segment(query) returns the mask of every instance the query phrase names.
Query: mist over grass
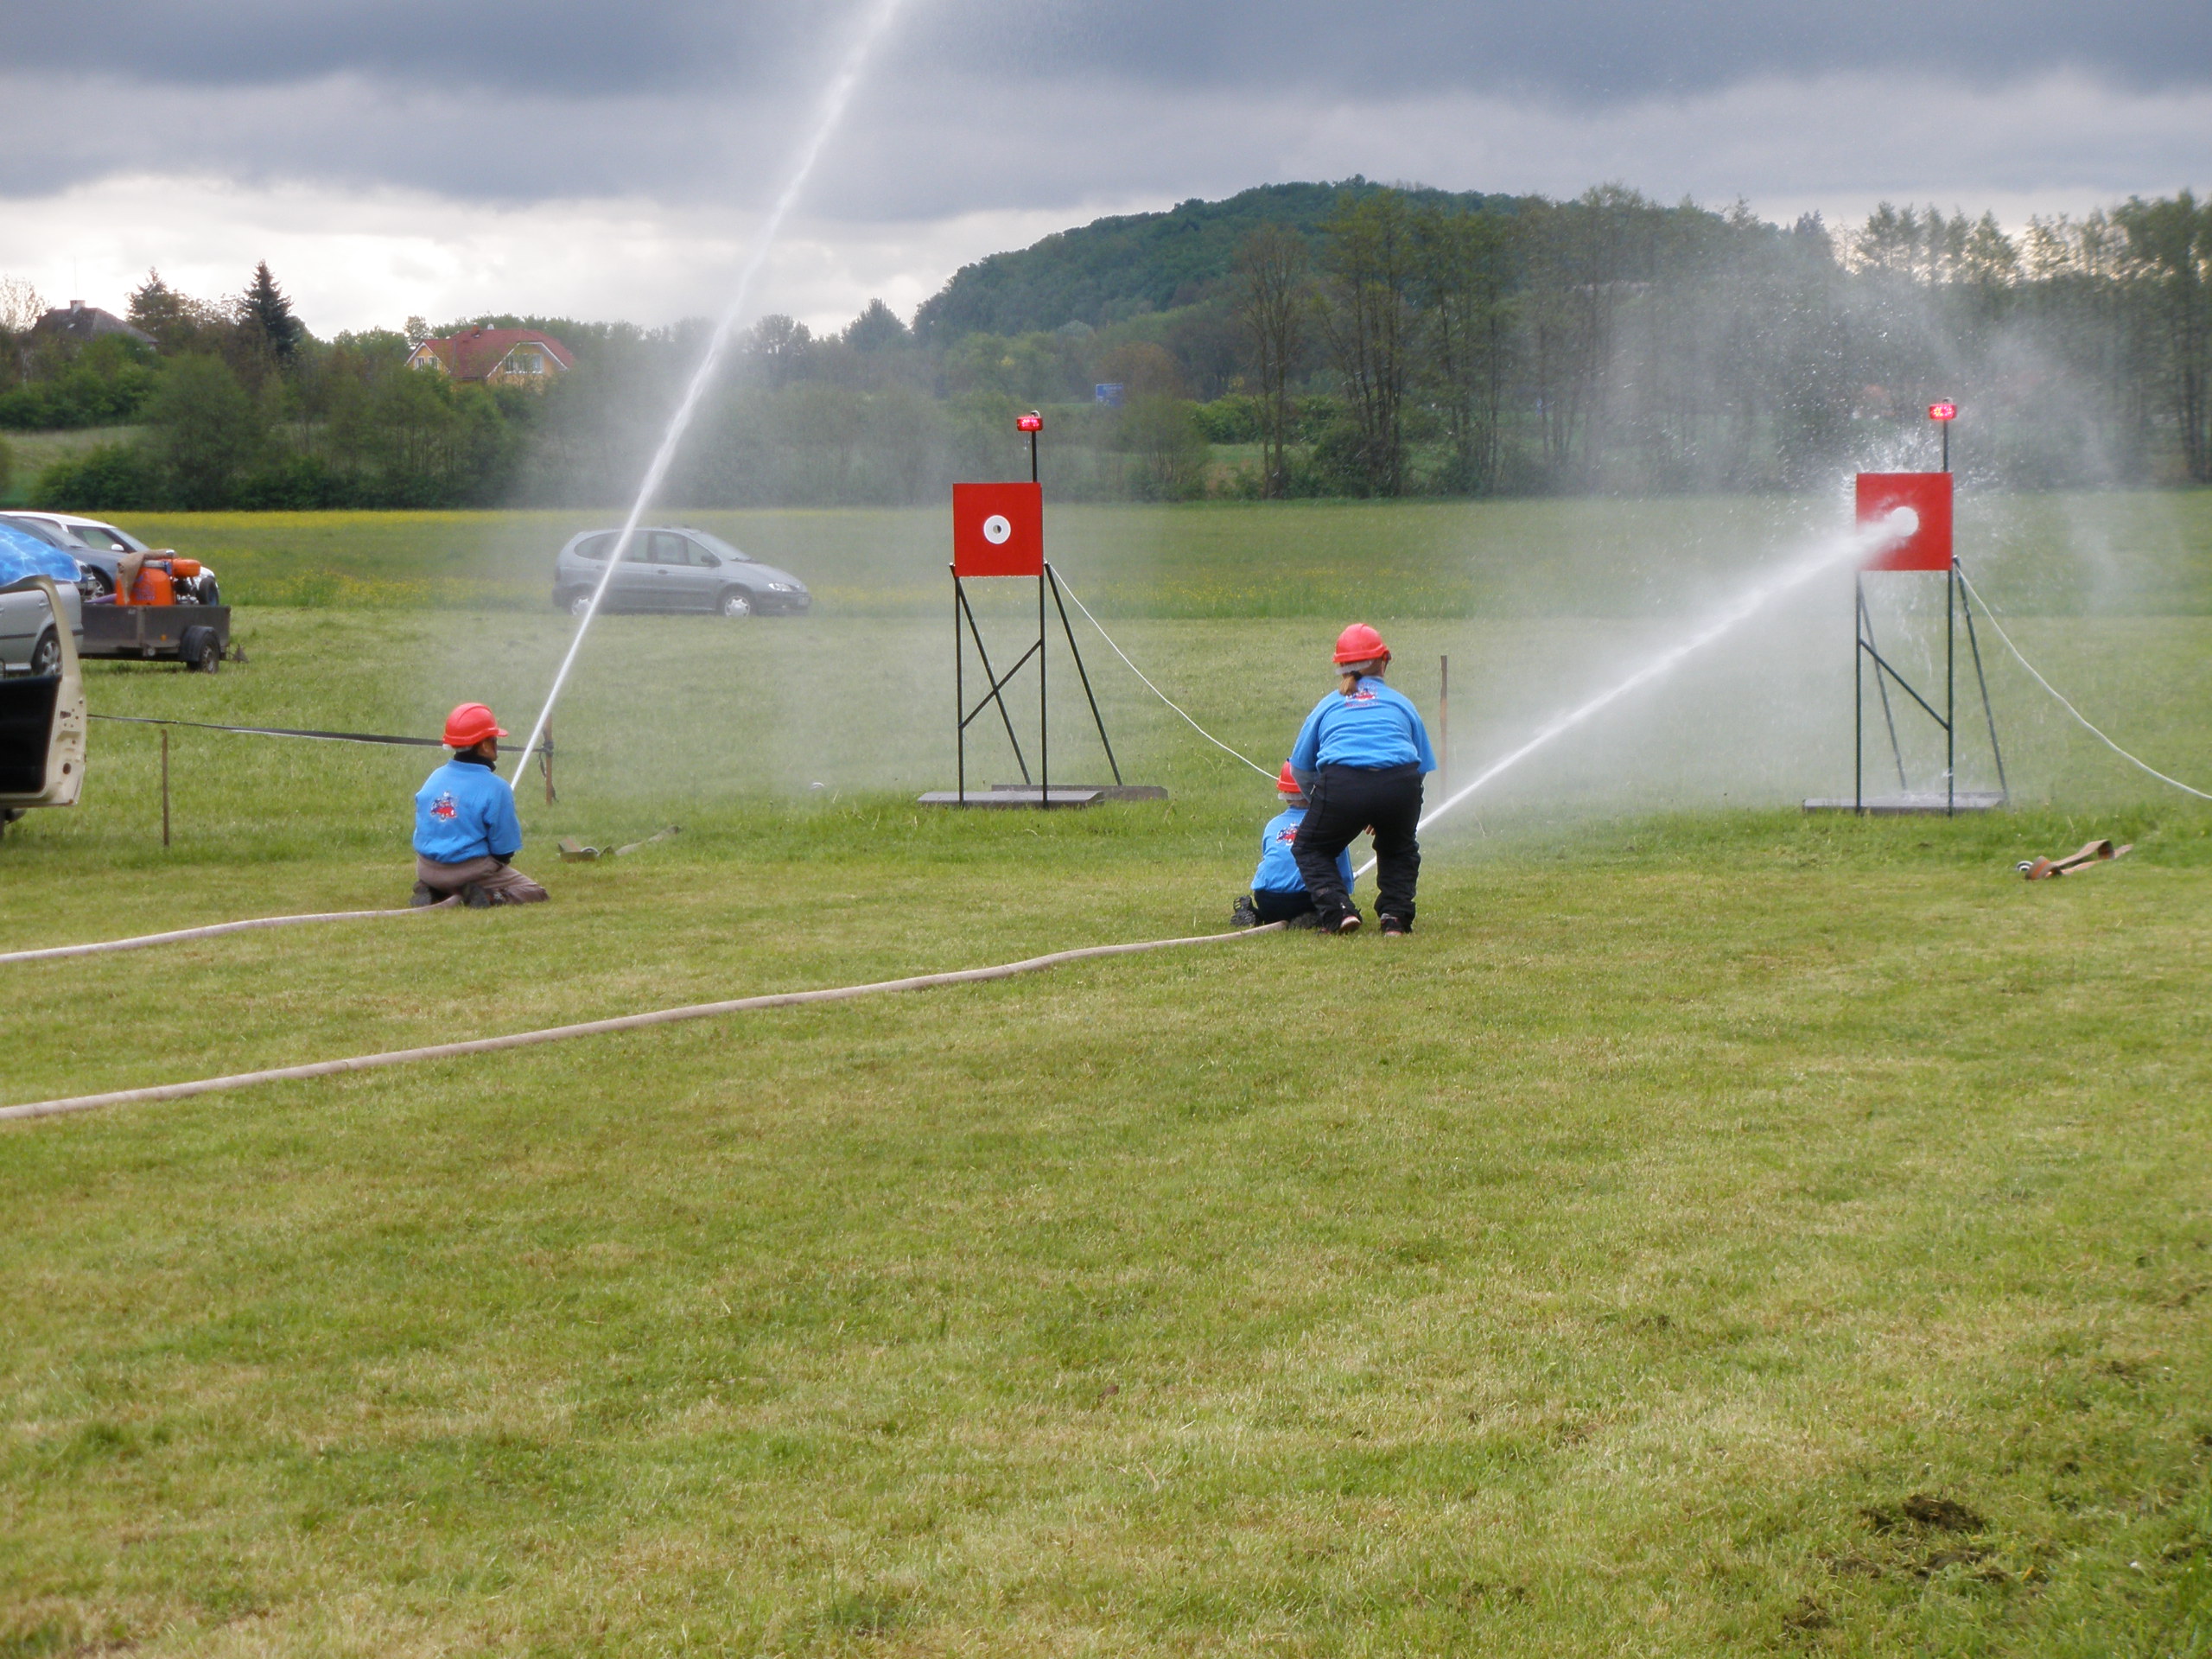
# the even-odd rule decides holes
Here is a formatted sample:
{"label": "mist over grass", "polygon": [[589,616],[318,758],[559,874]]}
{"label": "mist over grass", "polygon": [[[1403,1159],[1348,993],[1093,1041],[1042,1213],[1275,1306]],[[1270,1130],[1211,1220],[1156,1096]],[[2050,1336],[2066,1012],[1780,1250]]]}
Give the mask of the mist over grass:
{"label": "mist over grass", "polygon": [[[1385,626],[1399,655],[1394,677],[1449,734],[1448,771],[1462,778],[1671,644],[1718,605],[1847,519],[1848,502],[1833,495],[1457,504],[1315,504],[1052,508],[1047,531],[1055,566],[1152,677],[1224,740],[1272,769],[1327,680],[1328,643],[1350,619]],[[766,793],[917,791],[951,781],[951,626],[942,511],[851,510],[683,516],[809,582],[817,607],[798,620],[607,616],[597,624],[556,725],[556,777],[598,798],[705,802]],[[552,553],[597,515],[334,513],[126,519],[138,533],[209,560],[219,570],[256,664],[201,686],[121,670],[96,679],[95,706],[134,712],[140,691],[276,724],[431,732],[454,701],[488,699],[514,724],[533,715],[573,624],[549,609]],[[2121,741],[2177,776],[2212,776],[2202,724],[2205,618],[2212,615],[2212,494],[1968,494],[1959,512],[1960,555],[2024,651]],[[1785,803],[1850,789],[1850,578],[1839,571],[1762,613],[1639,696],[1502,779],[1468,808],[1471,822],[1515,811],[1610,811]],[[1985,625],[1980,638],[2011,784],[2025,801],[2154,799],[2162,789],[2102,750],[2020,672]],[[1187,793],[1249,777],[1162,709],[1072,609],[1080,645],[1126,774]],[[1873,575],[1866,587],[1883,649],[1932,696],[1942,683],[1942,582],[1929,576]],[[1090,781],[1107,772],[1053,616],[1055,777]],[[1001,668],[1034,636],[1034,585],[1001,582],[970,586]],[[1996,786],[1963,629],[1959,635],[1961,788]],[[1910,785],[1930,788],[1942,760],[1933,728],[1894,697]],[[994,720],[974,728],[971,777],[1013,782],[1020,775]],[[1869,787],[1896,787],[1886,736],[1869,686]],[[1009,692],[1019,734],[1035,764],[1033,682]],[[1452,662],[1448,723],[1435,701],[1443,656]]]}
{"label": "mist over grass", "polygon": [[[1168,618],[1292,618],[1355,613],[1397,617],[1653,614],[1717,595],[1719,585],[1849,519],[1842,486],[1815,495],[1632,498],[1478,503],[1224,503],[1171,506],[1051,506],[1048,555],[1101,613]],[[549,603],[554,554],[573,533],[620,524],[620,509],[604,511],[123,514],[116,521],[147,540],[218,564],[232,603],[373,608],[537,609]],[[2011,603],[2044,613],[2212,613],[2212,492],[2018,493],[1967,490],[1960,497],[1959,553],[1976,577],[2002,575]],[[655,513],[652,522],[693,524],[803,576],[828,611],[841,615],[933,616],[944,609],[950,524],[941,506]]]}

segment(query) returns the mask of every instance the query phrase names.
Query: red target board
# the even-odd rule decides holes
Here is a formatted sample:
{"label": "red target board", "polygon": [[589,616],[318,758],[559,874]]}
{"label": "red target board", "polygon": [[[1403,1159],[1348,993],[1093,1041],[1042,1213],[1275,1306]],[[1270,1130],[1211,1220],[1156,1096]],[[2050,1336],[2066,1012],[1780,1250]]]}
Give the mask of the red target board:
{"label": "red target board", "polygon": [[1953,563],[1953,475],[1946,472],[1928,473],[1859,474],[1856,480],[1856,522],[1863,527],[1887,521],[1900,508],[1910,510],[1917,521],[1909,534],[1884,546],[1861,567],[1872,571],[1948,571]]}
{"label": "red target board", "polygon": [[962,483],[952,486],[954,574],[960,578],[994,576],[1042,576],[1044,566],[1041,488],[1036,482],[1014,483]]}

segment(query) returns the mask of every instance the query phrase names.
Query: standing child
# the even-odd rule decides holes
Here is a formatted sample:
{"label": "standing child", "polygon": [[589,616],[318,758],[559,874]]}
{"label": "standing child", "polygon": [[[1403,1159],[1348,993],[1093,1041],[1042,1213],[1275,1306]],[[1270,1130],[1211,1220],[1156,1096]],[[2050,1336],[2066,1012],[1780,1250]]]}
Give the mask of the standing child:
{"label": "standing child", "polygon": [[[1252,880],[1252,893],[1236,900],[1232,918],[1241,927],[1284,921],[1294,927],[1312,927],[1318,919],[1317,910],[1294,852],[1300,826],[1306,817],[1308,803],[1287,761],[1278,777],[1277,790],[1286,806],[1262,830],[1262,857]],[[1354,881],[1348,852],[1338,852],[1336,869],[1347,894]]]}
{"label": "standing child", "polygon": [[1388,938],[1411,932],[1420,860],[1417,831],[1422,807],[1423,779],[1437,765],[1421,717],[1410,702],[1383,682],[1391,652],[1375,629],[1361,622],[1344,630],[1333,655],[1339,683],[1309,714],[1288,762],[1305,787],[1312,809],[1294,849],[1325,932],[1351,933],[1361,925],[1346,884],[1337,883],[1332,861],[1363,830],[1372,829],[1377,870],[1377,908],[1381,933]]}

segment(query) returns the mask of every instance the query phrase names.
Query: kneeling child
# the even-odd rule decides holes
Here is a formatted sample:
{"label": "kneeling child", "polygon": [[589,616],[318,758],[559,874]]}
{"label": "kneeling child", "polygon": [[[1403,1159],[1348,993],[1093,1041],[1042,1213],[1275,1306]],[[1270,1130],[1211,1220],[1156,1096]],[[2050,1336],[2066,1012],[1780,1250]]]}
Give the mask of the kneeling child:
{"label": "kneeling child", "polygon": [[[1319,914],[1295,858],[1294,849],[1298,828],[1309,805],[1287,762],[1279,775],[1277,788],[1286,807],[1263,829],[1262,858],[1253,878],[1251,893],[1236,899],[1232,919],[1239,927],[1287,921],[1293,927],[1315,926]],[[1338,863],[1344,890],[1349,895],[1354,879],[1347,849],[1338,853]]]}

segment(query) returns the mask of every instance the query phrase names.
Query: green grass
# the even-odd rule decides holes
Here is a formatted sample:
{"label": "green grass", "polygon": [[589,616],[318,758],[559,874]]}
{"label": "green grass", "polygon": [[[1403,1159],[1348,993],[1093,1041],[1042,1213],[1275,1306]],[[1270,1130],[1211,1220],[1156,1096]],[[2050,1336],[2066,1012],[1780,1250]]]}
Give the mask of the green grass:
{"label": "green grass", "polygon": [[[1162,507],[1054,507],[1048,527],[1053,560],[1088,600],[1117,614],[1228,621],[1337,616],[1346,610],[1389,618],[1655,616],[1848,518],[1840,496],[1409,504],[1313,502]],[[126,529],[215,564],[234,603],[362,607],[415,607],[537,610],[548,605],[553,556],[570,534],[622,519],[609,512],[361,512],[124,515]],[[2054,613],[2212,613],[2212,491],[1961,499],[1960,550],[1975,574],[2002,581],[2022,602]],[[706,527],[763,559],[795,569],[836,615],[941,616],[950,530],[942,508],[877,511],[671,512],[658,518]]]}
{"label": "green grass", "polygon": [[[35,1123],[0,1131],[0,1653],[2202,1653],[2212,1643],[2212,1147],[2206,1135],[2212,811],[2139,785],[1998,680],[2024,809],[1999,817],[1863,823],[1775,809],[1797,786],[1757,749],[1765,805],[1661,811],[1697,802],[1700,756],[1757,711],[1646,712],[1622,741],[1654,753],[1636,789],[1606,795],[1570,769],[1432,837],[1412,942],[1265,938],[1041,976]],[[561,801],[524,796],[530,849],[556,900],[532,909],[337,925],[1,974],[10,1101],[1211,929],[1248,873],[1266,788],[1205,747],[1095,652],[1094,670],[1131,774],[1171,785],[1166,804],[1037,817],[925,814],[905,785],[944,781],[944,624],[881,612],[731,630],[707,620],[609,619],[563,709]],[[175,845],[159,847],[156,741],[146,728],[99,726],[84,805],[11,828],[0,848],[0,950],[265,912],[395,903],[407,881],[405,800],[423,753],[176,734]],[[97,666],[95,710],[422,731],[463,694],[526,711],[563,633],[531,614],[249,608],[249,664],[213,677]],[[2015,568],[2024,645],[2157,760],[2200,779],[2209,624],[2179,601],[2037,615],[2092,591]],[[1458,764],[1474,763],[1657,625],[1613,615],[1441,616],[1395,625],[1408,685],[1453,650]],[[1133,616],[1116,628],[1136,657],[1224,735],[1272,760],[1336,619]],[[1143,535],[1098,563],[1135,595],[1156,522],[1173,570],[1232,566],[1215,512],[1130,516]],[[2011,873],[2029,852],[2132,838],[2138,850],[2082,880],[2027,886]],[[550,837],[606,842],[672,820],[683,833],[620,862],[563,866]],[[1319,537],[1429,521],[1296,515]],[[1097,769],[1061,709],[1069,766]]]}

